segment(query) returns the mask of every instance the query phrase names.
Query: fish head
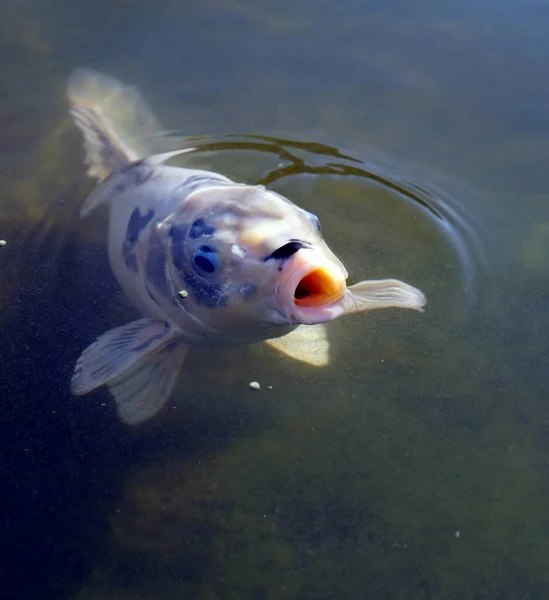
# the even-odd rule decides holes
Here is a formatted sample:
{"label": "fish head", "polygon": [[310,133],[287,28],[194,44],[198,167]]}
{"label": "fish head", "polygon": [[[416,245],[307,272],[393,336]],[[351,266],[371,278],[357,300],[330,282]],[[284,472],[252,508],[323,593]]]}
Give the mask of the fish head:
{"label": "fish head", "polygon": [[[233,326],[242,330],[268,328],[278,325],[314,324],[327,322],[347,312],[362,310],[352,291],[346,284],[347,272],[343,264],[327,245],[323,237],[319,220],[315,215],[299,207],[284,197],[261,186],[231,184],[205,187],[196,191],[186,199],[179,212],[173,215],[170,229],[173,285],[185,291],[185,300],[193,302],[193,311],[204,325],[216,329]],[[224,308],[213,312],[211,308]]]}

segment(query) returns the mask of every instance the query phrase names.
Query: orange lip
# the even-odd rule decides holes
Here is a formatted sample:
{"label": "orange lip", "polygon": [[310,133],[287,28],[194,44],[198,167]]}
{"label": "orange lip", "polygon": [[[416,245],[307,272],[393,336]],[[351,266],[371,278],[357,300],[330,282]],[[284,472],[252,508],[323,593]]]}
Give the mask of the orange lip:
{"label": "orange lip", "polygon": [[296,306],[302,308],[313,308],[326,306],[341,299],[345,292],[345,281],[339,277],[334,277],[326,268],[316,268],[311,270],[299,280],[294,292],[294,301]]}

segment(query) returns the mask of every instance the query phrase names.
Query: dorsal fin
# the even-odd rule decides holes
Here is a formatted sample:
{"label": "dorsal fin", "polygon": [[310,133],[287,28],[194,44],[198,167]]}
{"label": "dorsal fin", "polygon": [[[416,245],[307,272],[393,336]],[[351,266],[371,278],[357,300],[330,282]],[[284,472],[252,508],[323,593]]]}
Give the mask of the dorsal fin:
{"label": "dorsal fin", "polygon": [[[85,217],[102,205],[109,202],[119,193],[117,189],[117,184],[121,183],[126,175],[122,173],[116,173],[96,186],[88,196],[82,205],[80,211],[80,216]],[[177,150],[163,153],[151,156],[141,161],[136,161],[136,169],[139,163],[143,168],[147,163],[152,167],[160,166],[166,161],[175,156],[196,150],[194,147]]]}

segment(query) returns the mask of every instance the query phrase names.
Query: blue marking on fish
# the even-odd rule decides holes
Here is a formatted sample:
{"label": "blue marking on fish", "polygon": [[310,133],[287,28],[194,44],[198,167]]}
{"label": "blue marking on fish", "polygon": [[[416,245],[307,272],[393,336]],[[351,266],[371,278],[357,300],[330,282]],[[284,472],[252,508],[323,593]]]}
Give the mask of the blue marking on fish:
{"label": "blue marking on fish", "polygon": [[184,241],[187,235],[188,230],[188,226],[179,226],[173,225],[169,231],[169,235],[173,242],[180,242]]}
{"label": "blue marking on fish", "polygon": [[142,215],[139,208],[136,208],[131,214],[126,233],[126,241],[134,246],[138,239],[139,235],[150,221],[151,221],[154,215],[154,211],[151,209],[144,215]]}
{"label": "blue marking on fish", "polygon": [[124,166],[119,169],[119,172],[125,176],[123,180],[117,184],[117,191],[122,192],[131,187],[137,187],[143,184],[152,178],[155,173],[155,169],[148,163],[146,159],[141,159]]}
{"label": "blue marking on fish", "polygon": [[212,282],[208,282],[191,272],[181,272],[182,278],[186,285],[186,289],[193,297],[196,303],[211,308],[227,307],[229,303],[228,299],[228,295],[224,293],[222,285]]}
{"label": "blue marking on fish", "polygon": [[172,226],[169,232],[169,236],[172,241],[171,248],[172,260],[175,267],[180,271],[182,270],[185,259],[184,252],[184,244],[188,229],[187,227]]}
{"label": "blue marking on fish", "polygon": [[166,273],[166,255],[164,246],[160,237],[156,230],[153,230],[149,238],[149,249],[145,267],[147,279],[162,296],[169,297],[170,293]]}
{"label": "blue marking on fish", "polygon": [[215,232],[215,228],[209,225],[205,222],[203,218],[198,218],[200,219],[195,220],[192,225],[190,230],[189,235],[192,239],[196,239],[204,235],[211,235]]}
{"label": "blue marking on fish", "polygon": [[132,213],[129,220],[127,228],[126,235],[122,248],[122,252],[126,266],[133,272],[138,272],[138,266],[135,254],[135,248],[140,234],[145,228],[154,216],[154,212],[151,208],[145,215],[142,215],[139,208],[136,208]]}
{"label": "blue marking on fish", "polygon": [[[190,264],[185,255],[184,248],[187,232],[191,238],[191,234],[188,228],[184,226],[172,226],[169,232],[169,236],[172,240],[171,247],[171,256],[174,267],[179,271],[182,280],[185,284],[185,289],[192,297],[195,302],[210,308],[224,307],[228,306],[228,295],[224,293],[222,285],[217,283],[206,281],[195,273],[193,268]],[[205,225],[203,219],[198,219],[193,225],[200,221]],[[183,303],[179,298],[179,302],[183,307]]]}

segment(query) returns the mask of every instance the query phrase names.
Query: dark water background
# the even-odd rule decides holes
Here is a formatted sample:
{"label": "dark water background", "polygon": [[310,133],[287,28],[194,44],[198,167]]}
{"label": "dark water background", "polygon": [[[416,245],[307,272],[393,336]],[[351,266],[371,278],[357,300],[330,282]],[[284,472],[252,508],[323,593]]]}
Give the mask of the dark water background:
{"label": "dark water background", "polygon": [[[73,1],[3,0],[0,24],[0,235],[8,244],[0,249],[1,287],[0,410],[1,472],[0,596],[7,599],[145,600],[390,599],[544,599],[549,597],[549,413],[547,352],[549,281],[549,3],[542,1],[423,1],[315,0]],[[133,430],[118,424],[110,398],[102,391],[75,400],[66,387],[77,356],[99,334],[134,317],[108,270],[103,215],[79,222],[74,215],[91,186],[82,164],[81,138],[68,117],[64,89],[67,74],[80,65],[103,70],[140,87],[164,125],[187,136],[206,136],[185,163],[213,168],[245,181],[263,181],[321,216],[326,238],[348,267],[351,279],[395,276],[425,290],[430,304],[423,315],[395,310],[356,316],[329,325],[334,360],[321,371],[286,359],[261,346],[224,353],[200,352],[188,358],[174,400],[157,420]],[[265,385],[255,394],[246,386],[253,378]]]}

